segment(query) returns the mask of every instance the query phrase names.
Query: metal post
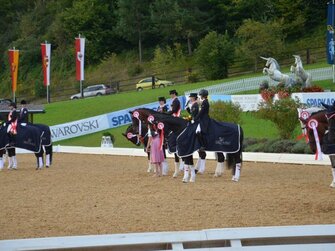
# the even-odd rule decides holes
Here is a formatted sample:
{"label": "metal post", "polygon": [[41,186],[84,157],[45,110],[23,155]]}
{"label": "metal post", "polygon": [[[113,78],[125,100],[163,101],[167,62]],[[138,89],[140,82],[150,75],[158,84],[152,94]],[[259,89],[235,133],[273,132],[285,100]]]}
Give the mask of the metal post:
{"label": "metal post", "polygon": [[[334,35],[334,6],[335,2],[334,4],[335,1],[333,0],[332,1],[332,5],[333,3],[332,8],[332,22],[333,36],[333,40],[335,40]],[[332,69],[333,77],[333,83],[335,83],[335,71],[334,58],[333,61]]]}
{"label": "metal post", "polygon": [[50,101],[49,89],[49,85],[47,85],[47,102],[49,105]]}
{"label": "metal post", "polygon": [[80,80],[80,88],[81,98],[83,98],[84,97],[83,92],[82,80]]}

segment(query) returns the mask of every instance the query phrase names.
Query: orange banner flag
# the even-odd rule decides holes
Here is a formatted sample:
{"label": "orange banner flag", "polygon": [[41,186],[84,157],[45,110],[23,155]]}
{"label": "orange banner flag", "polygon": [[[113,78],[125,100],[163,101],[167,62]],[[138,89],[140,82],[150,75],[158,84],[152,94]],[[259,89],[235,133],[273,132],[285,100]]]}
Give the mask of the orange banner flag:
{"label": "orange banner flag", "polygon": [[19,50],[13,49],[8,50],[10,68],[12,83],[12,89],[13,93],[15,93],[17,88],[18,69],[19,63]]}

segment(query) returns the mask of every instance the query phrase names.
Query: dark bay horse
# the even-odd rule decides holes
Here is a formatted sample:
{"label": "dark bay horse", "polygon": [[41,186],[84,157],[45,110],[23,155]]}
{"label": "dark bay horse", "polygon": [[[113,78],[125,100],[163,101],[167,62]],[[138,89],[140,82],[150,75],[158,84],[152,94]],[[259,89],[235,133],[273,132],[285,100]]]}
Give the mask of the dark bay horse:
{"label": "dark bay horse", "polygon": [[[181,118],[172,117],[172,116],[154,111],[146,108],[136,109],[133,113],[132,111],[132,115],[133,126],[139,128],[140,124],[149,123],[145,121],[151,118],[151,122],[156,124],[163,123],[164,136],[167,139],[169,151],[173,153],[177,153],[177,138],[184,129],[188,126],[189,122]],[[240,139],[241,146],[238,152],[227,154],[227,165],[229,169],[232,168],[233,170],[233,179],[231,180],[238,181],[239,179],[242,160],[242,151],[243,135],[243,131],[242,131]],[[224,156],[221,152],[217,154],[218,158],[218,162],[215,174],[216,177],[222,175],[223,169]],[[183,157],[187,165],[193,167],[193,158],[192,154]],[[193,171],[191,168],[191,177]],[[195,149],[192,153],[197,150],[199,149]]]}
{"label": "dark bay horse", "polygon": [[0,150],[4,151],[8,150],[10,151],[15,148],[20,148],[28,150],[34,152],[37,160],[37,169],[42,168],[43,164],[43,157],[44,151],[46,154],[46,167],[50,167],[52,160],[52,149],[51,132],[49,126],[41,124],[19,124],[15,141],[14,145],[9,146],[9,138],[7,132],[7,126],[0,126]]}
{"label": "dark bay horse", "polygon": [[316,159],[322,158],[322,152],[329,155],[331,163],[333,180],[329,187],[335,188],[335,126],[335,122],[334,118],[335,110],[333,106],[329,106],[325,105],[326,109],[327,110],[311,111],[307,109],[299,111],[299,118],[301,122],[302,126],[302,130],[306,132],[307,140],[308,143],[312,152],[316,154]]}

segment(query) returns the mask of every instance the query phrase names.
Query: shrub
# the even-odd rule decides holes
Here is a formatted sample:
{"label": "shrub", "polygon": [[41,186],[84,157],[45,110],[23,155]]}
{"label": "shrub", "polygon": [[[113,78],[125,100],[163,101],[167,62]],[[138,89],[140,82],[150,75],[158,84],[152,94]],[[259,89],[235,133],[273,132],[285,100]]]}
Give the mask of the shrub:
{"label": "shrub", "polygon": [[196,72],[192,72],[188,71],[186,77],[186,82],[189,83],[194,83],[199,82],[200,78],[199,74]]}
{"label": "shrub", "polygon": [[228,34],[222,35],[213,31],[209,33],[199,42],[199,46],[196,50],[196,60],[199,65],[204,76],[209,80],[225,78],[228,76],[228,67],[233,63],[234,55],[234,45]]}
{"label": "shrub", "polygon": [[137,64],[133,65],[132,64],[128,70],[128,75],[132,77],[140,74],[143,72],[143,67],[141,65]]}
{"label": "shrub", "polygon": [[281,139],[290,139],[294,130],[298,124],[297,113],[297,109],[299,106],[299,102],[290,98],[286,98],[284,99],[280,99],[273,102],[261,102],[259,106],[259,110],[257,111],[256,116],[262,119],[269,120],[273,122],[277,128]]}
{"label": "shrub", "polygon": [[217,102],[212,102],[210,106],[210,116],[214,119],[220,121],[228,122],[232,123],[241,124],[242,120],[241,116],[242,112],[242,111],[241,107],[237,104],[231,103],[233,102],[215,101]]}

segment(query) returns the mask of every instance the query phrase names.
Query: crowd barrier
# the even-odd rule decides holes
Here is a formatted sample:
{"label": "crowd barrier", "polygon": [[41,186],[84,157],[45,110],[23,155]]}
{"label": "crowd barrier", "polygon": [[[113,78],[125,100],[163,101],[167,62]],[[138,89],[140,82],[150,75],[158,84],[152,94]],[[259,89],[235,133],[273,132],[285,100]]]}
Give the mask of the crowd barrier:
{"label": "crowd barrier", "polygon": [[6,240],[0,241],[0,250],[9,251],[28,250],[32,251],[43,250],[63,250],[107,250],[111,251],[116,250],[120,251],[169,250],[179,251],[183,250],[196,251],[213,250],[230,251],[276,251],[280,250],[291,251],[306,251],[335,250],[335,225],[307,225],[305,226],[286,226],[264,227],[231,228],[194,231],[162,232],[121,234],[76,236],[10,240]]}
{"label": "crowd barrier", "polygon": [[[294,164],[300,164],[323,165],[330,165],[330,161],[327,155],[323,155],[323,160],[315,160],[315,155],[309,154],[296,154],[274,153],[263,153],[243,152],[243,161],[258,162],[283,163]],[[147,156],[143,149],[139,148],[124,148],[92,147],[66,146],[56,145],[58,146],[54,146],[54,152],[66,153],[89,154],[103,154],[108,155],[131,156]],[[206,159],[215,159],[215,153],[207,152]],[[199,157],[197,153],[194,153],[194,159]],[[174,154],[168,154],[167,158],[168,157],[172,158]],[[25,151],[21,150],[21,152],[27,152]]]}

